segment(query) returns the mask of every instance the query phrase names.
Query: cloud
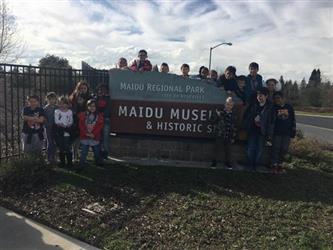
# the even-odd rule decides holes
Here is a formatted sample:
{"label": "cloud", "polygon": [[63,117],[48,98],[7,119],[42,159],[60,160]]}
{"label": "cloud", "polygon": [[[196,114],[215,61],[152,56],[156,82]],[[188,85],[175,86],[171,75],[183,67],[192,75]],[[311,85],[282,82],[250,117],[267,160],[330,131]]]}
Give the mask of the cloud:
{"label": "cloud", "polygon": [[239,73],[246,74],[248,65],[251,61],[257,61],[260,65],[260,71],[264,77],[284,75],[285,79],[300,80],[304,77],[308,78],[313,68],[320,67],[326,77],[333,79],[333,5],[331,1],[223,1],[219,0],[201,1],[116,1],[106,0],[100,1],[56,0],[40,1],[13,1],[9,2],[28,47],[20,63],[36,64],[43,55],[50,53],[67,58],[74,67],[80,67],[80,61],[84,60],[96,67],[105,68],[112,67],[120,57],[126,57],[129,61],[135,58],[139,49],[144,48],[148,50],[149,56],[153,64],[168,62],[172,71],[177,73],[181,64],[185,62],[190,64],[192,73],[196,73],[200,65],[208,65],[209,48],[220,42],[232,42],[234,46],[221,46],[213,50],[212,66],[220,71],[229,65],[235,65]]}

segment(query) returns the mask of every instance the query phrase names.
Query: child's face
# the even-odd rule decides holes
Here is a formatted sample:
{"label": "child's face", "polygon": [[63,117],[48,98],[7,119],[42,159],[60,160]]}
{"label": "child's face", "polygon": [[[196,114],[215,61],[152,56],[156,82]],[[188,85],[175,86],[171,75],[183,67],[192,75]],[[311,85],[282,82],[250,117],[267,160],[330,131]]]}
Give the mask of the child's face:
{"label": "child's face", "polygon": [[83,84],[85,85],[81,85],[79,89],[79,92],[82,93],[87,93],[88,89],[87,85]]}
{"label": "child's face", "polygon": [[226,72],[225,70],[225,75],[226,79],[232,79],[234,76],[235,75],[231,72],[227,70]]}
{"label": "child's face", "polygon": [[274,92],[275,90],[275,86],[276,86],[274,81],[270,81],[267,83],[267,87],[269,91],[270,92]]}
{"label": "child's face", "polygon": [[274,104],[278,105],[282,105],[284,102],[283,98],[281,96],[277,95],[275,96],[274,97]]}
{"label": "child's face", "polygon": [[140,60],[140,61],[144,61],[147,57],[146,53],[142,52],[141,51],[138,55],[138,56]]}
{"label": "child's face", "polygon": [[161,68],[161,72],[166,73],[170,72],[169,71],[169,67],[164,65],[162,65]]}
{"label": "child's face", "polygon": [[202,68],[201,75],[205,80],[208,76],[209,74],[209,73],[208,69],[204,68],[203,70]]}
{"label": "child's face", "polygon": [[210,74],[210,78],[215,80],[219,77],[218,76],[217,72],[213,71],[211,71]]}
{"label": "child's face", "polygon": [[229,101],[225,103],[225,106],[226,110],[231,111],[233,108],[233,104],[234,106],[233,101]]}
{"label": "child's face", "polygon": [[60,103],[59,101],[59,108],[61,109],[65,109],[65,110],[69,108],[69,105],[61,101]]}
{"label": "child's face", "polygon": [[56,105],[57,101],[57,98],[53,97],[49,97],[51,98],[48,98],[47,102],[48,100],[48,104],[52,105]]}
{"label": "child's face", "polygon": [[93,113],[96,112],[96,107],[95,103],[90,104],[88,107],[87,107],[89,111]]}
{"label": "child's face", "polygon": [[183,67],[181,70],[183,75],[187,75],[186,76],[188,75],[190,70],[189,69],[188,67]]}
{"label": "child's face", "polygon": [[257,75],[258,69],[254,67],[250,67],[249,69],[250,73],[250,75],[254,77],[255,76]]}
{"label": "child's face", "polygon": [[128,66],[127,63],[128,62],[124,59],[120,59],[118,63],[119,68],[123,68]]}
{"label": "child's face", "polygon": [[238,80],[237,82],[239,89],[243,90],[245,88],[245,84],[246,84],[244,80]]}
{"label": "child's face", "polygon": [[33,109],[37,108],[39,105],[39,101],[38,100],[34,98],[30,98],[28,101],[29,106]]}
{"label": "child's face", "polygon": [[257,95],[257,99],[259,103],[265,103],[267,99],[267,96],[263,94],[258,92]]}
{"label": "child's face", "polygon": [[108,90],[104,87],[100,88],[97,90],[97,95],[99,96],[103,96],[108,95]]}

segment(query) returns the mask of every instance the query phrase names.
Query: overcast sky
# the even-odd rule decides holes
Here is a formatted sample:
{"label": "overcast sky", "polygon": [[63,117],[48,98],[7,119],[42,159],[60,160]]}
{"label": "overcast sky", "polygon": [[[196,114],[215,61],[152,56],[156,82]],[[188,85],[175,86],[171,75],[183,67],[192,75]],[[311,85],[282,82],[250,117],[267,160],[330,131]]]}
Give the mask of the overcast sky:
{"label": "overcast sky", "polygon": [[208,65],[210,47],[222,42],[232,42],[233,46],[222,46],[213,50],[212,67],[221,71],[228,65],[237,66],[237,74],[248,74],[248,63],[255,61],[260,64],[260,73],[266,78],[283,76],[287,79],[300,80],[304,77],[308,78],[313,68],[320,68],[325,78],[333,79],[333,1],[272,1],[215,1],[211,0],[185,1],[117,1],[105,0],[101,1],[37,0],[26,1],[20,0],[9,0],[10,8],[17,19],[18,27],[26,43],[26,49],[21,62],[36,65],[39,59],[48,53],[67,58],[72,66],[80,69],[82,59],[97,68],[109,68],[114,66],[120,56],[132,61],[140,48],[146,49],[152,64],[167,62],[174,73],[179,73],[180,64],[187,63],[191,66],[191,73],[195,74],[201,65]]}

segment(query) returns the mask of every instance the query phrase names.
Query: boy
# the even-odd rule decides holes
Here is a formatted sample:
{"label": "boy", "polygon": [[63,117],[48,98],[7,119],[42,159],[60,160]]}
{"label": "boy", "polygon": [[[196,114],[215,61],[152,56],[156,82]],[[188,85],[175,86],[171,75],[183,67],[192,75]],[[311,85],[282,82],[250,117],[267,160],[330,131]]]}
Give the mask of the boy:
{"label": "boy", "polygon": [[135,59],[130,67],[130,68],[132,71],[136,71],[143,72],[152,71],[152,66],[151,62],[147,59],[148,56],[147,51],[142,49],[142,50],[139,51],[138,55],[138,59]]}
{"label": "boy", "polygon": [[39,97],[35,95],[30,95],[27,99],[28,106],[23,109],[22,113],[24,122],[22,132],[22,145],[24,153],[41,154],[42,150],[44,137],[43,135],[44,129],[43,125],[45,121],[45,114],[43,109],[39,105]]}
{"label": "boy", "polygon": [[242,101],[245,106],[245,95],[244,90],[246,82],[246,77],[244,75],[240,75],[239,77],[238,75],[236,82],[237,80],[237,86],[235,90],[235,95],[242,100]]}
{"label": "boy", "polygon": [[249,69],[250,73],[247,77],[247,80],[245,88],[245,97],[246,101],[248,104],[252,103],[256,101],[256,93],[258,89],[263,87],[263,83],[262,76],[258,74],[259,68],[259,67],[258,63],[254,62],[252,62],[251,64],[250,62]]}
{"label": "boy", "polygon": [[271,78],[267,80],[266,81],[266,86],[269,92],[269,101],[273,103],[273,96],[276,91],[276,86],[278,82],[276,79],[272,78]]}
{"label": "boy", "polygon": [[182,76],[186,78],[190,77],[189,76],[189,74],[190,68],[188,64],[182,64],[181,68]]}
{"label": "boy", "polygon": [[98,114],[97,110],[96,101],[91,99],[87,103],[87,112],[82,112],[78,115],[79,119],[80,141],[82,147],[81,152],[79,168],[82,169],[85,164],[88,153],[90,147],[92,147],[94,154],[95,164],[102,165],[102,161],[100,157],[100,144],[101,134],[103,127],[103,114]]}
{"label": "boy", "polygon": [[219,84],[218,74],[216,70],[210,70],[208,78],[209,78],[209,83],[217,87],[221,84]]}
{"label": "boy", "polygon": [[237,87],[236,76],[236,68],[233,66],[228,66],[226,69],[224,74],[220,77],[221,85],[222,86],[223,86],[228,95],[233,95]]}
{"label": "boy", "polygon": [[213,117],[213,122],[216,124],[217,132],[215,143],[215,154],[211,166],[214,167],[216,166],[219,154],[222,147],[224,151],[224,163],[227,168],[232,169],[232,164],[230,158],[231,158],[232,144],[234,143],[237,133],[235,125],[235,119],[236,121],[235,115],[233,112],[233,107],[234,103],[231,97],[227,97],[224,109],[221,111],[217,111]]}
{"label": "boy", "polygon": [[54,114],[56,109],[58,108],[56,104],[57,102],[57,95],[53,92],[49,92],[46,96],[47,105],[43,107],[44,111],[46,120],[45,122],[45,126],[47,143],[47,153],[48,163],[50,164],[54,164],[56,160],[55,161],[56,148],[55,141],[55,137],[53,132],[54,120]]}
{"label": "boy", "polygon": [[244,120],[245,126],[247,133],[247,155],[250,167],[255,172],[261,159],[262,152],[266,141],[270,140],[272,132],[271,115],[272,108],[270,102],[266,99],[268,99],[268,89],[263,87],[257,90],[257,101],[250,104],[245,112],[244,116]]}
{"label": "boy", "polygon": [[110,147],[110,124],[111,106],[111,102],[109,94],[109,89],[107,84],[101,84],[97,86],[97,99],[96,97],[97,109],[98,113],[102,114],[104,119],[104,124],[102,132],[101,149],[101,156],[105,159],[107,159],[109,155]]}
{"label": "boy", "polygon": [[272,161],[273,169],[274,173],[278,173],[282,170],[282,166],[283,160],[288,151],[289,146],[291,138],[294,138],[296,133],[296,126],[295,113],[293,107],[285,102],[282,92],[275,92],[273,96],[274,101],[273,112],[273,119],[274,128],[272,144]]}
{"label": "boy", "polygon": [[125,70],[129,70],[129,69],[126,58],[120,57],[122,58],[119,58],[117,66],[119,69]]}
{"label": "boy", "polygon": [[[59,149],[59,157],[61,166],[65,166],[69,167],[69,168],[73,166],[71,144],[72,146],[72,127],[74,122],[72,110],[68,109],[70,104],[68,98],[64,96],[59,98],[59,108],[55,110],[54,114],[55,126],[56,142]],[[67,164],[65,163],[67,159]]]}
{"label": "boy", "polygon": [[169,73],[169,68],[168,64],[164,62],[165,63],[162,63],[160,68],[162,73]]}

